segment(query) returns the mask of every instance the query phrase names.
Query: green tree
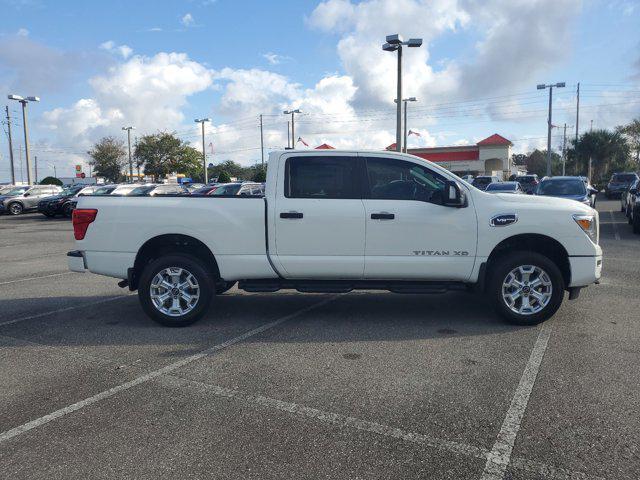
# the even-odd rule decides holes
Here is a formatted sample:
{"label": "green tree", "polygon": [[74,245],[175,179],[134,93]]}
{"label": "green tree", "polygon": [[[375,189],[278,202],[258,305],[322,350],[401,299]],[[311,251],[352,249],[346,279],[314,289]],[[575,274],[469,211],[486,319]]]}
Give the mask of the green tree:
{"label": "green tree", "polygon": [[[536,149],[525,157],[524,162],[529,173],[536,174],[541,177],[546,176],[547,172],[547,150],[540,150]],[[560,175],[562,172],[562,160],[560,155],[553,151],[551,156],[552,164],[552,175]]]}
{"label": "green tree", "polygon": [[253,169],[253,175],[251,176],[251,180],[255,182],[259,182],[262,183],[266,182],[266,167],[258,166],[257,167]]}
{"label": "green tree", "polygon": [[172,173],[181,173],[193,178],[200,178],[204,175],[201,163],[201,154],[195,149],[176,137],[175,133],[160,132],[144,136],[139,140],[135,148],[136,163],[144,166],[144,174],[152,176],[155,180],[163,178]]}
{"label": "green tree", "polygon": [[230,176],[226,171],[222,170],[218,175],[217,183],[227,183],[231,182],[231,180]]}
{"label": "green tree", "polygon": [[107,181],[117,183],[123,178],[122,172],[123,168],[127,162],[126,152],[123,141],[114,138],[109,136],[103,138],[93,146],[91,150],[87,152],[91,157],[89,163],[93,168],[95,175],[100,177],[104,177]]}
{"label": "green tree", "polygon": [[629,123],[629,124],[617,127],[617,131],[621,133],[627,140],[631,149],[634,153],[636,165],[636,169],[640,169],[640,119],[635,119]]}
{"label": "green tree", "polygon": [[231,177],[235,177],[241,179],[248,179],[247,170],[239,164],[230,160],[225,161],[208,168],[208,173],[210,178],[215,178],[219,176],[221,172],[225,172]]}
{"label": "green tree", "polygon": [[49,176],[41,180],[40,185],[54,185],[61,186],[63,185],[62,181],[55,177]]}
{"label": "green tree", "polygon": [[632,168],[630,160],[630,147],[625,136],[620,132],[601,129],[586,132],[579,137],[577,141],[572,140],[572,145],[568,151],[569,165],[575,174],[587,175],[589,170],[589,161],[591,158],[592,172],[592,183],[600,183],[608,178],[611,172],[625,170]]}

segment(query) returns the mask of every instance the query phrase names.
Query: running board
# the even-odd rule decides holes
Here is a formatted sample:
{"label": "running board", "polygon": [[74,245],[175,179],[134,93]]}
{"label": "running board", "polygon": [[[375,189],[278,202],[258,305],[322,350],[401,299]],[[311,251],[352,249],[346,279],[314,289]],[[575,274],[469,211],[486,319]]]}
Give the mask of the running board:
{"label": "running board", "polygon": [[453,290],[467,290],[467,284],[460,282],[407,281],[377,280],[302,280],[274,279],[257,279],[253,280],[240,280],[237,288],[250,292],[275,292],[282,289],[290,289],[305,293],[347,293],[353,290],[387,290],[395,293],[418,294],[438,294]]}

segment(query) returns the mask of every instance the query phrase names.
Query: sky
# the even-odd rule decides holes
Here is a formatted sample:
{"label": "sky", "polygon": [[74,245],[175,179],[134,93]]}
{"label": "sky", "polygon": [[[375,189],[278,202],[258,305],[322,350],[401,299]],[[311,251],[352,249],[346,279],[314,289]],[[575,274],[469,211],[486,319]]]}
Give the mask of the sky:
{"label": "sky", "polygon": [[[72,176],[77,163],[88,173],[87,152],[98,139],[110,135],[126,141],[125,126],[134,126],[132,139],[160,131],[174,132],[197,148],[201,148],[200,126],[193,119],[209,117],[205,135],[208,164],[231,159],[247,166],[261,161],[259,114],[263,115],[265,153],[287,146],[287,117],[281,112],[296,107],[295,138],[302,137],[296,148],[311,148],[326,142],[338,148],[383,149],[395,140],[396,54],[381,50],[386,34],[424,38],[423,47],[404,50],[403,97],[417,97],[417,102],[409,104],[408,128],[419,135],[410,135],[409,147],[472,144],[496,132],[513,141],[515,153],[546,147],[548,92],[536,90],[536,84],[566,82],[566,88],[553,90],[553,124],[574,135],[576,120],[576,84],[581,82],[579,132],[592,128],[612,128],[640,115],[640,0],[314,0],[256,0],[92,1],[0,0],[0,106],[9,105],[12,121],[17,178],[25,177],[21,107],[5,95],[40,96],[41,102],[28,104],[31,155],[38,157],[39,178],[57,171],[58,176]],[[4,115],[0,137],[0,182],[9,180],[9,153]],[[563,130],[553,129],[553,149],[562,148]]]}

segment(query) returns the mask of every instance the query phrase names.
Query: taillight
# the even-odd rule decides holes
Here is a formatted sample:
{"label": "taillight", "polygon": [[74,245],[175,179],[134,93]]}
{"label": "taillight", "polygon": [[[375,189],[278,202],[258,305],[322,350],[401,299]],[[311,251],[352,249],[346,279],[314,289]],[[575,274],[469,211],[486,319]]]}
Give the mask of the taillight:
{"label": "taillight", "polygon": [[98,210],[96,209],[75,209],[72,214],[72,220],[74,231],[74,236],[76,240],[83,240],[86,234],[89,224],[93,222],[97,216]]}

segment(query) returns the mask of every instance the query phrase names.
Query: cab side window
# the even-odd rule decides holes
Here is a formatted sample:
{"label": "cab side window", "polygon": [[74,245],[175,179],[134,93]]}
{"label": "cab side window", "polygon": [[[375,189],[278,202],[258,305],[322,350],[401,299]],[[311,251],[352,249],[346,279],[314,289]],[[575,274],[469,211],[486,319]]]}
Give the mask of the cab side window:
{"label": "cab side window", "polygon": [[443,177],[427,168],[415,163],[397,159],[370,157],[365,160],[369,185],[369,199],[408,200],[422,201],[442,205],[446,181]]}
{"label": "cab side window", "polygon": [[318,156],[312,157],[294,157],[287,160],[285,172],[285,197],[290,198],[337,199],[360,199],[358,157]]}

